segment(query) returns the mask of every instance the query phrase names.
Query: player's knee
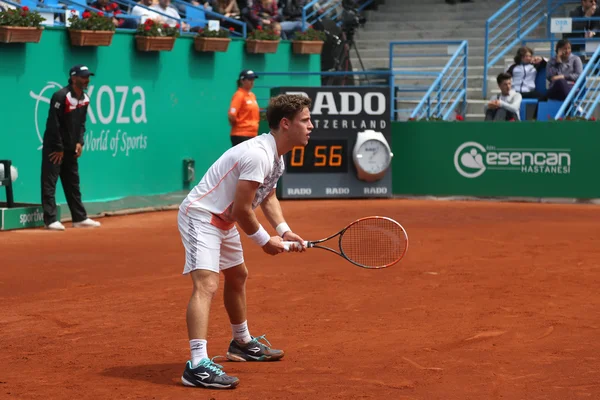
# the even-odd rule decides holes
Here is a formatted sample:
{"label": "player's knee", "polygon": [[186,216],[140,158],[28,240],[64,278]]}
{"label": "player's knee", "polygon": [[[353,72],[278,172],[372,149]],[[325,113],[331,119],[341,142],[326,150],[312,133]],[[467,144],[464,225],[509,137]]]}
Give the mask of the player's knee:
{"label": "player's knee", "polygon": [[214,296],[218,289],[219,281],[219,275],[213,272],[206,274],[200,273],[193,275],[194,295],[207,296]]}
{"label": "player's knee", "polygon": [[233,268],[225,273],[225,279],[227,284],[238,286],[244,286],[248,277],[248,270],[244,264],[241,265]]}

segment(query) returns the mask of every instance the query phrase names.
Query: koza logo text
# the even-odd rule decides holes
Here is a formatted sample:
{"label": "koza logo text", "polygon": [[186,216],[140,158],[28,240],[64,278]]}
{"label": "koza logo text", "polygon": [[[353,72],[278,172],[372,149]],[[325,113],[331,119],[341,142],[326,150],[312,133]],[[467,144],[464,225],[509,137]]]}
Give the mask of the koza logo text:
{"label": "koza logo text", "polygon": [[454,166],[459,174],[467,178],[477,178],[489,170],[511,171],[520,173],[535,174],[569,174],[571,167],[571,158],[570,149],[526,148],[499,148],[490,145],[484,146],[476,142],[465,142],[458,147],[454,154]]}

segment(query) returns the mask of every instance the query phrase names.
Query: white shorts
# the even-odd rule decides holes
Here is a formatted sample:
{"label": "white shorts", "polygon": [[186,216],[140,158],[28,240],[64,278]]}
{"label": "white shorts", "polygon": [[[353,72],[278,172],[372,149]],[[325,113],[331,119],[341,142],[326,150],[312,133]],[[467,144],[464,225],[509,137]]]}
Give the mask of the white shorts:
{"label": "white shorts", "polygon": [[178,214],[178,225],[181,237],[185,250],[185,263],[183,274],[187,274],[194,270],[199,269],[209,270],[218,273],[222,270],[236,266],[244,262],[243,253],[239,232],[235,226],[225,230],[218,228],[211,223],[211,214],[208,213],[205,215],[195,212],[193,216],[187,215],[180,210]]}

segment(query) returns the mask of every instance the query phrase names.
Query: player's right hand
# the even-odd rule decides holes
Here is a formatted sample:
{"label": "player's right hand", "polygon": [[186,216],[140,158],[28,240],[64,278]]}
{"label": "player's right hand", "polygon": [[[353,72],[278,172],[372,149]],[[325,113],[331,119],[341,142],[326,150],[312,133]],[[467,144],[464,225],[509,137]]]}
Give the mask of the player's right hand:
{"label": "player's right hand", "polygon": [[276,255],[280,253],[284,252],[283,240],[281,237],[277,236],[272,236],[270,239],[262,248],[264,252],[270,255]]}

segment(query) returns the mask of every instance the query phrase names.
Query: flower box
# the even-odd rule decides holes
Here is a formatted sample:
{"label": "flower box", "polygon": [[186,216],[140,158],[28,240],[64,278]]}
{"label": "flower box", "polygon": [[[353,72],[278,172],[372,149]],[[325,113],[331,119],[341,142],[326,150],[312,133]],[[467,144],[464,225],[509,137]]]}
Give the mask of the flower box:
{"label": "flower box", "polygon": [[69,32],[71,43],[74,46],[110,46],[114,35],[114,31],[105,31],[83,30],[70,29]]}
{"label": "flower box", "polygon": [[0,42],[5,43],[39,43],[44,28],[28,27],[0,26]]}
{"label": "flower box", "polygon": [[170,36],[136,36],[136,46],[139,51],[149,52],[150,51],[170,51],[173,49],[176,37]]}
{"label": "flower box", "polygon": [[194,41],[194,46],[196,51],[201,52],[226,52],[232,39],[226,38],[221,38],[201,37],[197,36]]}
{"label": "flower box", "polygon": [[247,39],[246,42],[246,51],[251,54],[266,53],[276,53],[279,45],[279,41],[271,40],[261,40]]}
{"label": "flower box", "polygon": [[324,41],[313,41],[293,40],[292,43],[292,49],[294,54],[321,54],[324,45]]}

